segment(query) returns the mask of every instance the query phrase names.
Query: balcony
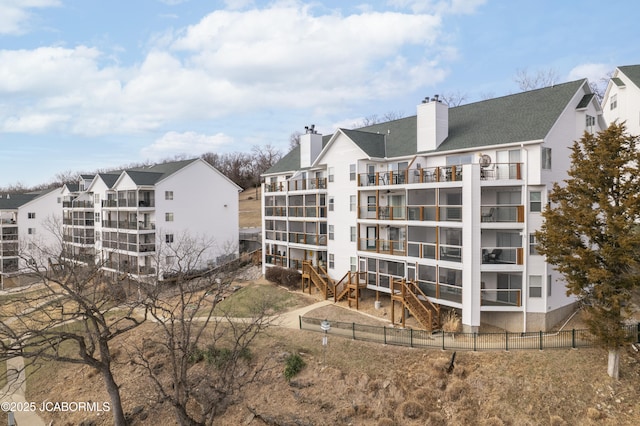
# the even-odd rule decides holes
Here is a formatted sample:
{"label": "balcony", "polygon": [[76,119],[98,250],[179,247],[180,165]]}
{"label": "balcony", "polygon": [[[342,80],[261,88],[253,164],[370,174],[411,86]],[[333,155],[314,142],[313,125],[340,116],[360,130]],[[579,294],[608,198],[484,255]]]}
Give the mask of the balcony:
{"label": "balcony", "polygon": [[495,163],[485,167],[481,167],[480,172],[480,179],[484,181],[497,180],[522,180],[522,163]]}
{"label": "balcony", "polygon": [[402,256],[406,256],[406,241],[401,241],[377,239],[372,238],[368,239],[364,238],[365,239],[360,239],[359,250],[364,251],[393,255]]}
{"label": "balcony", "polygon": [[418,285],[424,294],[428,297],[444,300],[457,303],[462,303],[462,287],[455,285],[439,283],[431,281],[425,281],[419,280]]}
{"label": "balcony", "polygon": [[103,228],[119,229],[128,230],[155,230],[155,222],[131,221],[123,221],[103,220],[102,223]]}
{"label": "balcony", "polygon": [[63,201],[62,206],[63,204],[63,208],[69,208],[74,209],[72,208],[81,209],[93,209],[94,205],[93,201],[82,201],[74,200],[72,201]]}
{"label": "balcony", "polygon": [[286,217],[287,215],[287,208],[284,206],[269,206],[265,207],[265,216],[269,216]]}
{"label": "balcony", "polygon": [[505,289],[501,290],[493,289],[481,289],[481,306],[504,307],[520,307],[521,305],[522,290],[518,289]]}
{"label": "balcony", "polygon": [[289,191],[315,190],[326,189],[327,187],[327,178],[313,178],[311,179],[296,179],[287,181],[287,187]]}
{"label": "balcony", "polygon": [[481,207],[481,222],[490,223],[488,222],[511,223],[520,223],[524,222],[524,205],[485,205]]}
{"label": "balcony", "polygon": [[323,206],[290,206],[288,209],[288,217],[304,217],[315,218],[317,217],[322,218],[326,218],[326,213],[327,209]]}
{"label": "balcony", "polygon": [[265,192],[285,192],[286,186],[285,187],[285,182],[281,182],[277,183],[273,183],[265,184]]}
{"label": "balcony", "polygon": [[286,267],[288,266],[287,257],[285,256],[273,254],[266,254],[265,257],[265,263],[269,265],[275,266]]}
{"label": "balcony", "polygon": [[358,186],[362,187],[371,186],[383,186],[442,182],[457,182],[462,181],[463,175],[461,166],[446,166],[442,167],[438,167],[419,169],[413,169],[401,171],[377,172],[373,174],[363,173],[358,175]]}
{"label": "balcony", "polygon": [[523,248],[519,247],[482,247],[482,264],[500,264],[523,265],[524,261],[524,253]]}
{"label": "balcony", "polygon": [[295,232],[289,232],[289,242],[294,243],[311,245],[315,245],[326,246],[326,234],[307,233]]}

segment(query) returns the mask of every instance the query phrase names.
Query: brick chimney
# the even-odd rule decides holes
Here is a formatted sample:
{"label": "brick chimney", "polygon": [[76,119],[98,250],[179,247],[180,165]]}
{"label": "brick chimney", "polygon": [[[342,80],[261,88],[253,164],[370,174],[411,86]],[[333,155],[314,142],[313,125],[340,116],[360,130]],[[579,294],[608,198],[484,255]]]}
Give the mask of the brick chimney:
{"label": "brick chimney", "polygon": [[418,152],[435,150],[448,136],[448,106],[440,100],[438,95],[434,95],[430,100],[427,96],[417,108],[417,150]]}
{"label": "brick chimney", "polygon": [[310,126],[305,126],[305,133],[300,136],[300,164],[301,168],[310,167],[322,150],[322,135],[315,130],[315,124]]}

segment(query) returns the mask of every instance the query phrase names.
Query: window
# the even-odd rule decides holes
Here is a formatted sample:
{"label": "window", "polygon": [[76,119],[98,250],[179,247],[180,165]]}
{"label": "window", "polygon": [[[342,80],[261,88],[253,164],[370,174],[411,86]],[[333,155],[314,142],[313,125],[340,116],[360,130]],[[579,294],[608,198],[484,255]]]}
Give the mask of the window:
{"label": "window", "polygon": [[334,230],[334,225],[328,225],[328,239],[330,240],[334,240],[335,233]]}
{"label": "window", "polygon": [[541,155],[541,168],[544,170],[550,170],[552,165],[551,148],[542,148]]}
{"label": "window", "polygon": [[355,181],[356,179],[356,164],[350,164],[349,167],[349,177],[350,181]]}
{"label": "window", "polygon": [[33,235],[36,234],[36,229],[34,228],[28,228],[28,233],[29,235]]}
{"label": "window", "polygon": [[96,204],[100,204],[100,194],[94,194],[94,203]]}
{"label": "window", "polygon": [[368,196],[367,199],[367,210],[370,212],[375,212],[376,210],[376,197],[374,196]]}
{"label": "window", "polygon": [[350,257],[350,271],[352,272],[356,272],[357,268],[357,258],[355,257]]}
{"label": "window", "polygon": [[170,222],[174,221],[174,214],[172,213],[165,213],[165,220],[166,222]]}
{"label": "window", "polygon": [[529,298],[538,298],[542,297],[542,276],[537,275],[529,276]]}
{"label": "window", "polygon": [[94,215],[94,219],[95,223],[99,223],[100,221],[100,212],[95,212]]}
{"label": "window", "polygon": [[617,94],[613,94],[610,99],[610,109],[612,110],[616,108],[617,106]]}
{"label": "window", "polygon": [[57,202],[59,205],[62,201],[62,198],[61,197],[57,197]]}
{"label": "window", "polygon": [[335,265],[334,254],[330,254],[328,255],[329,261],[328,259],[329,264],[328,265],[329,269],[334,269],[335,267]]}
{"label": "window", "polygon": [[34,212],[28,212],[28,219],[35,219],[36,217],[36,213]]}
{"label": "window", "polygon": [[329,197],[329,201],[328,210],[330,211],[334,211],[334,197]]}
{"label": "window", "polygon": [[170,266],[174,264],[175,260],[175,256],[166,256],[165,263],[168,266]]}
{"label": "window", "polygon": [[329,182],[333,182],[334,180],[334,167],[329,167],[328,170],[328,180]]}
{"label": "window", "polygon": [[172,234],[166,234],[165,237],[165,242],[168,243],[173,243],[174,241],[174,235]]}
{"label": "window", "polygon": [[173,200],[173,191],[165,191],[165,200]]}
{"label": "window", "polygon": [[595,125],[595,117],[587,114],[586,116],[586,120],[585,124],[587,128],[592,127]]}
{"label": "window", "polygon": [[350,211],[355,211],[356,209],[356,197],[355,195],[351,195],[350,198]]}
{"label": "window", "polygon": [[530,212],[541,212],[542,203],[541,198],[541,192],[539,191],[534,191],[530,192]]}
{"label": "window", "polygon": [[537,250],[537,241],[535,235],[536,234],[530,234],[529,237],[529,254],[532,255],[537,255],[539,254]]}
{"label": "window", "polygon": [[355,226],[351,226],[350,229],[350,241],[352,242],[356,242],[357,236],[356,228]]}

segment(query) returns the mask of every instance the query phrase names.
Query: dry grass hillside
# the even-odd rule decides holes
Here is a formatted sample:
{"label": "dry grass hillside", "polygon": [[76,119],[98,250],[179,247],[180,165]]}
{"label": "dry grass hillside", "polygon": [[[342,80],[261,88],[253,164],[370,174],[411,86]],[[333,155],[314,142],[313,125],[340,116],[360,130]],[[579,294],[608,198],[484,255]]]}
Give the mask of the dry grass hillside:
{"label": "dry grass hillside", "polygon": [[[256,363],[267,362],[270,366],[256,382],[237,394],[233,405],[216,421],[216,425],[376,425],[636,425],[640,410],[640,355],[628,347],[623,351],[621,380],[613,381],[606,375],[606,353],[598,349],[491,352],[458,352],[454,369],[449,375],[445,369],[453,353],[448,352],[389,346],[330,336],[325,363],[320,333],[273,327],[258,340],[253,350]],[[114,353],[117,364],[116,378],[121,386],[126,411],[131,413],[131,425],[176,425],[170,407],[153,400],[150,384],[138,369],[128,362],[127,348],[132,341],[154,332],[155,325],[149,323],[146,328],[116,342]],[[100,379],[90,368],[64,365],[49,365],[33,374],[28,384],[28,399],[38,402],[44,400],[80,400],[103,401],[107,398]],[[239,282],[243,288],[225,302],[273,295],[280,313],[317,301],[315,296],[289,291],[259,279]],[[341,305],[329,305],[307,313],[310,317],[388,326],[388,320],[348,309]],[[97,425],[111,425],[110,417],[72,413],[66,416],[56,415],[42,416],[55,425],[75,425],[88,420]],[[292,353],[300,354],[307,365],[288,383],[284,376],[285,358]],[[214,368],[196,364],[193,368]]]}
{"label": "dry grass hillside", "polygon": [[241,228],[250,227],[261,227],[261,190],[258,188],[252,188],[244,191],[239,194],[239,223]]}

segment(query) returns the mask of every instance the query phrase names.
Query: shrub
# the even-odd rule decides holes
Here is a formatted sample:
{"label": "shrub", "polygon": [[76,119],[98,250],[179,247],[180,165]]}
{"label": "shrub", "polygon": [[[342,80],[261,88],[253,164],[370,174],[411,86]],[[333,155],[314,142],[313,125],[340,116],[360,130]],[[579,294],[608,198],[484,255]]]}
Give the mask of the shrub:
{"label": "shrub", "polygon": [[265,279],[271,282],[290,288],[296,288],[300,286],[301,275],[299,271],[295,269],[287,269],[280,267],[271,267],[266,269],[265,275]]}
{"label": "shrub", "polygon": [[284,375],[287,381],[289,381],[299,373],[306,364],[302,358],[299,354],[293,354],[288,356],[286,360],[286,364],[284,372]]}
{"label": "shrub", "polygon": [[282,280],[282,274],[284,270],[284,268],[279,267],[275,266],[277,267],[268,267],[265,272],[265,279],[266,279],[271,282],[278,284],[280,284]]}
{"label": "shrub", "polygon": [[289,288],[296,288],[300,287],[301,278],[301,274],[298,270],[294,269],[286,269],[282,271],[281,280],[281,284]]}

